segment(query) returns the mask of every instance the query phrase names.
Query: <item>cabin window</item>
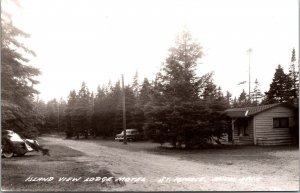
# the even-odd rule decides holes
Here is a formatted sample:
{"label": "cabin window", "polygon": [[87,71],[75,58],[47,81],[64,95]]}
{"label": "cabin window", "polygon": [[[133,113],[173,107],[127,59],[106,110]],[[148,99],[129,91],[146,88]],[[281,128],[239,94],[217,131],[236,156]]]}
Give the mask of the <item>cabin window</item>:
{"label": "cabin window", "polygon": [[283,118],[273,118],[273,128],[288,128],[289,126],[289,118],[285,117]]}

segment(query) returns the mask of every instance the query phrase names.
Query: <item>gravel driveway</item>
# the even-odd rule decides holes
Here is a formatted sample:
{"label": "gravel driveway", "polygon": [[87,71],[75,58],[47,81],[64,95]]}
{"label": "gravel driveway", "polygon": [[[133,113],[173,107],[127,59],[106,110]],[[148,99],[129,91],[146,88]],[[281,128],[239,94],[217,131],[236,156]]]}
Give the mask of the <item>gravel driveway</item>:
{"label": "gravel driveway", "polygon": [[[41,137],[49,143],[66,146],[82,152],[87,156],[76,157],[77,161],[83,161],[100,168],[106,169],[112,173],[115,177],[138,178],[138,177],[145,179],[137,182],[126,182],[126,185],[112,190],[115,191],[223,191],[294,191],[299,190],[299,178],[298,173],[299,169],[298,152],[296,149],[290,150],[274,151],[268,152],[265,158],[256,160],[251,159],[247,159],[236,161],[233,156],[231,161],[225,160],[223,164],[215,164],[192,160],[181,159],[177,157],[165,155],[159,155],[147,152],[134,152],[122,149],[107,147],[89,141],[71,140],[65,140],[60,138],[50,137]],[[212,159],[216,159],[223,158],[217,154]]]}

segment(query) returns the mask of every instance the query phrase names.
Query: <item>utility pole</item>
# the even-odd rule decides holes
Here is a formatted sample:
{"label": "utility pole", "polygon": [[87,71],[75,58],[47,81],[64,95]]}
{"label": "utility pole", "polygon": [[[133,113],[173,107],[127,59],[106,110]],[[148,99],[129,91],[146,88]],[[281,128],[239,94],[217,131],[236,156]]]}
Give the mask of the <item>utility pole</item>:
{"label": "utility pole", "polygon": [[252,51],[252,50],[250,47],[247,51],[247,52],[249,56],[249,92],[248,90],[249,96],[249,101],[251,101],[251,73],[250,62],[250,58]]}
{"label": "utility pole", "polygon": [[126,116],[125,101],[125,96],[124,81],[124,77],[122,73],[122,99],[123,115],[123,130],[124,136],[123,143],[126,144],[127,144],[126,128]]}
{"label": "utility pole", "polygon": [[59,102],[59,100],[57,104],[58,104],[58,132],[59,130],[59,126],[60,118],[60,114],[59,110],[60,112],[59,105],[60,105]]}

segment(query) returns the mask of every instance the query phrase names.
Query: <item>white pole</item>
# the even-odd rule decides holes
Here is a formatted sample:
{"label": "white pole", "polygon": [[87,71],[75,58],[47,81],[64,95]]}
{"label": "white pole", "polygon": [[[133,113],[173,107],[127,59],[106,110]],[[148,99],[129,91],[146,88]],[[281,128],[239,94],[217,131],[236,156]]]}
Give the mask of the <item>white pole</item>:
{"label": "white pole", "polygon": [[248,90],[249,96],[249,102],[251,99],[251,73],[250,62],[250,58],[252,51],[252,50],[250,47],[247,51],[249,55],[249,92]]}

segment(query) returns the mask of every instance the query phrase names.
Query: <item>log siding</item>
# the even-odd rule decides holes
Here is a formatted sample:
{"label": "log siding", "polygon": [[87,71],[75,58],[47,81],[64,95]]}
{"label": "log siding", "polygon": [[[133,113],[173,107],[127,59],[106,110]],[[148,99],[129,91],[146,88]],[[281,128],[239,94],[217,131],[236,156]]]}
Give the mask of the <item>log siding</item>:
{"label": "log siding", "polygon": [[254,121],[255,119],[256,139],[256,143],[259,145],[276,145],[291,144],[293,140],[289,128],[273,128],[273,119],[276,118],[280,118],[285,117],[289,118],[289,125],[292,126],[293,122],[293,110],[289,108],[281,106],[278,106],[263,112],[256,115]]}

